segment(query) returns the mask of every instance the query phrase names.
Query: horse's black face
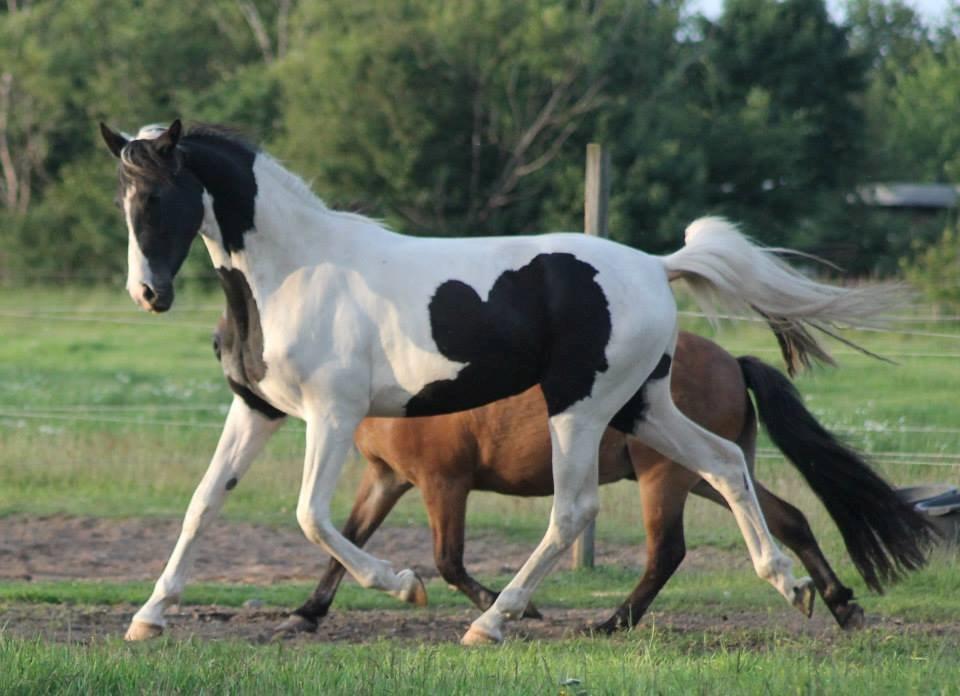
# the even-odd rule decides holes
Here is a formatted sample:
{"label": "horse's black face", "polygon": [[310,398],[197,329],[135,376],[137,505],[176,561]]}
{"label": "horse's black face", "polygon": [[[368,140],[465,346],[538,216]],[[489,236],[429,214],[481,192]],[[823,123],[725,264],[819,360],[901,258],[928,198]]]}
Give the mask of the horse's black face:
{"label": "horse's black face", "polygon": [[170,308],[174,299],[173,279],[185,260],[191,244],[204,220],[203,187],[195,176],[182,164],[182,155],[175,149],[181,132],[178,120],[156,138],[129,140],[101,125],[103,136],[112,152],[121,159],[120,177],[123,206],[129,232],[127,289],[136,303],[148,311],[163,312]]}
{"label": "horse's black face", "polygon": [[163,312],[170,308],[173,300],[173,279],[185,260],[191,244],[203,221],[202,185],[187,170],[167,182],[162,182],[145,190],[139,186],[128,188],[124,204],[130,235],[128,258],[128,288],[140,305],[155,312]]}

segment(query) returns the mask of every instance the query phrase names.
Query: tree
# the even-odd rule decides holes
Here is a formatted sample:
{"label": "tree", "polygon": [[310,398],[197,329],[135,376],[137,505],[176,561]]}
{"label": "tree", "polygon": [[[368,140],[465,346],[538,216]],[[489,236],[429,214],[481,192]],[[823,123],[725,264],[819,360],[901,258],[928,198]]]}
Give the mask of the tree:
{"label": "tree", "polygon": [[675,9],[667,5],[621,1],[579,4],[558,0],[494,0],[482,3],[440,3],[433,0],[361,0],[304,6],[297,21],[302,33],[294,39],[282,76],[287,105],[282,150],[298,170],[308,172],[323,194],[340,202],[357,202],[413,231],[452,234],[520,232],[538,229],[548,206],[552,218],[573,222],[582,205],[582,191],[557,205],[556,181],[566,182],[572,165],[582,174],[583,145],[595,130],[601,111],[619,108],[627,94],[639,105],[649,95],[663,61],[648,51],[634,51],[648,41],[652,49],[672,42],[677,25]]}
{"label": "tree", "polygon": [[718,22],[704,26],[706,70],[710,81],[714,116],[705,133],[710,171],[710,201],[716,208],[740,219],[750,220],[757,229],[766,232],[765,241],[783,242],[788,229],[809,214],[810,200],[828,190],[841,198],[857,180],[856,172],[863,150],[863,115],[856,98],[864,87],[867,61],[849,48],[848,30],[832,21],[822,0],[727,0]]}
{"label": "tree", "polygon": [[241,31],[224,34],[211,5],[186,14],[180,6],[158,0],[74,0],[70,2],[40,1],[16,4],[0,17],[0,190],[0,223],[5,231],[0,241],[0,273],[25,278],[48,274],[85,278],[92,272],[109,274],[122,267],[126,231],[112,201],[116,191],[115,164],[102,148],[95,125],[100,119],[130,130],[148,121],[161,121],[181,116],[273,128],[277,113],[275,84],[253,34],[240,22]]}

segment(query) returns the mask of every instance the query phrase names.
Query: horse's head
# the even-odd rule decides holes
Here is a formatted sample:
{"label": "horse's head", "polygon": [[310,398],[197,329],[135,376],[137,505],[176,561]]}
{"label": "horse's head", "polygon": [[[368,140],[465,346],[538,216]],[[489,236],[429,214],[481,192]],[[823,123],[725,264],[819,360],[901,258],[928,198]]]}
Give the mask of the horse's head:
{"label": "horse's head", "polygon": [[135,302],[144,309],[155,312],[164,312],[170,308],[174,299],[173,280],[184,261],[204,218],[203,188],[199,180],[184,164],[184,154],[178,147],[182,130],[181,121],[177,120],[168,128],[149,127],[142,129],[138,136],[129,138],[101,123],[101,133],[108,148],[120,161],[120,195],[129,233],[127,289]]}

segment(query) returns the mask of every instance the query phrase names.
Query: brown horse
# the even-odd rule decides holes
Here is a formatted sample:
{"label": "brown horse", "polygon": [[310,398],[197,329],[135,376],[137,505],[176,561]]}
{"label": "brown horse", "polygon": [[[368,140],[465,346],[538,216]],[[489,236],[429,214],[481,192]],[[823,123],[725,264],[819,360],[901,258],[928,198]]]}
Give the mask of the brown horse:
{"label": "brown horse", "polygon": [[[473,410],[445,416],[401,419],[367,418],[356,431],[355,442],[369,463],[342,534],[363,546],[405,492],[419,486],[429,516],[437,568],[445,580],[465,593],[480,610],[490,606],[498,594],[473,579],[463,567],[465,509],[468,495],[474,489],[520,496],[552,495],[551,449],[542,397],[536,387],[523,394]],[[741,445],[752,472],[757,431],[755,412],[747,390],[753,391],[759,413],[772,439],[799,470],[838,524],[851,557],[869,587],[882,592],[882,582],[895,580],[901,572],[922,566],[930,528],[856,453],[839,442],[816,421],[787,377],[754,357],[735,358],[712,342],[688,333],[680,333],[672,380],[673,399],[684,413],[709,430]],[[689,491],[723,505],[723,498],[698,476],[635,440],[609,428],[602,442],[599,460],[600,484],[630,478],[639,481],[649,560],[640,583],[610,618],[594,628],[608,633],[635,624],[685,557],[683,510]],[[863,625],[863,611],[826,561],[802,512],[756,483],[758,497],[772,533],[798,556],[839,625],[848,629]],[[328,610],[345,570],[333,559],[310,599],[277,628],[277,633],[314,630]],[[532,606],[526,616],[539,616]]]}

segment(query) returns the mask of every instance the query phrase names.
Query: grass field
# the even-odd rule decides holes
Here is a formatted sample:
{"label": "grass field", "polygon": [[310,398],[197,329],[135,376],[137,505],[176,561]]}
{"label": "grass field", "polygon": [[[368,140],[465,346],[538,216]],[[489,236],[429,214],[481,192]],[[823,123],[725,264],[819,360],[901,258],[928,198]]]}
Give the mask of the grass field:
{"label": "grass field", "polygon": [[[310,644],[258,646],[242,642],[174,641],[132,647],[113,640],[76,645],[8,637],[0,627],[0,692],[65,691],[72,692],[181,691],[418,693],[537,692],[571,693],[730,692],[959,693],[960,571],[955,554],[943,553],[931,567],[880,597],[867,597],[868,611],[907,623],[926,622],[941,627],[900,632],[876,629],[834,639],[826,646],[807,636],[793,636],[777,628],[780,600],[749,572],[715,570],[674,578],[653,608],[710,614],[751,610],[771,612],[770,626],[730,635],[674,633],[646,624],[626,637],[548,642],[511,642],[495,650],[463,651],[454,645],[427,646],[387,640],[370,645]],[[136,312],[121,289],[0,290],[0,515],[62,514],[103,517],[180,516],[212,452],[229,397],[209,346],[221,299],[217,295],[186,291],[171,314],[156,318]],[[890,326],[898,332],[848,334],[900,364],[892,367],[836,346],[840,370],[820,370],[797,381],[811,408],[830,427],[872,454],[879,470],[897,485],[941,481],[960,483],[960,328],[955,321],[926,322],[913,319]],[[302,458],[302,424],[287,423],[224,508],[226,518],[292,527]],[[143,600],[149,590],[147,583],[99,583],[0,581],[0,609],[64,602],[93,606]],[[470,525],[531,543],[543,532],[550,503],[476,495],[471,498]],[[540,606],[610,608],[610,592],[627,592],[635,575],[606,567],[595,573],[558,573],[537,596]],[[843,544],[822,508],[795,473],[762,441],[757,477],[805,510],[829,557],[841,559]],[[627,482],[603,489],[598,543],[639,543],[643,534],[635,489]],[[688,546],[746,550],[728,512],[695,500],[687,512]],[[774,340],[758,325],[730,322],[715,329],[687,316],[683,325],[715,338],[734,354],[752,353],[779,365]],[[239,605],[250,589],[206,584],[188,590],[185,603]],[[347,585],[336,606],[357,609],[400,608],[388,597]],[[344,517],[362,464],[350,463],[334,503],[335,518]],[[290,606],[307,586],[292,584],[256,589],[269,604]],[[425,518],[413,494],[393,512],[392,524],[423,525]],[[438,584],[429,589],[434,606],[457,608],[465,604]],[[837,570],[853,580],[852,566],[838,561]]]}

